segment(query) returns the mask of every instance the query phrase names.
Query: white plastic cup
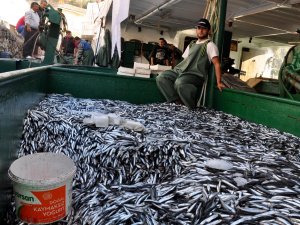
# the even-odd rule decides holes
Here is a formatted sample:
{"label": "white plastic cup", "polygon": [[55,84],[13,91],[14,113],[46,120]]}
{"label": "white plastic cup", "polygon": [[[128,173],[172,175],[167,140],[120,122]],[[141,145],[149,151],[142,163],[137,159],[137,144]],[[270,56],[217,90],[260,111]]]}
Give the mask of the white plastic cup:
{"label": "white plastic cup", "polygon": [[72,182],[76,169],[75,165],[71,159],[65,155],[56,153],[37,153],[35,154],[23,156],[12,163],[9,169],[8,174],[13,183],[17,215],[22,221],[33,224],[46,224],[61,220],[63,218],[70,212],[72,200]]}

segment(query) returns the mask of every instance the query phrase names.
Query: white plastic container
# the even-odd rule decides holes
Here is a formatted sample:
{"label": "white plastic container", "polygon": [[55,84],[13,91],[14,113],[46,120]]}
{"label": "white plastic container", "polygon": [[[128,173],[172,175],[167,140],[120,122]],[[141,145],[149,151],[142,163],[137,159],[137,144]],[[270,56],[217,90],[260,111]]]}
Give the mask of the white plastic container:
{"label": "white plastic container", "polygon": [[72,182],[76,169],[75,165],[71,159],[63,154],[51,153],[37,153],[30,155],[24,156],[13,162],[9,169],[8,174],[13,183],[13,187],[15,196],[16,210],[17,215],[22,221],[33,224],[45,224],[57,221],[65,217],[70,212],[72,200]]}

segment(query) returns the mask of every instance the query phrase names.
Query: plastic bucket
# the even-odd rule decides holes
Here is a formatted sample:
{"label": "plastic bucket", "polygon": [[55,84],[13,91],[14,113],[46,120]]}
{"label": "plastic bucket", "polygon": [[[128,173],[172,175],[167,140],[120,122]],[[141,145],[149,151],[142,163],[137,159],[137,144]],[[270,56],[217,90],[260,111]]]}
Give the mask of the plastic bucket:
{"label": "plastic bucket", "polygon": [[57,221],[65,217],[71,211],[72,195],[72,182],[76,169],[75,165],[72,160],[63,154],[49,153],[37,153],[31,155],[23,156],[12,163],[9,169],[8,174],[10,178],[13,182],[13,186],[15,198],[17,216],[24,222],[35,224],[45,224]]}

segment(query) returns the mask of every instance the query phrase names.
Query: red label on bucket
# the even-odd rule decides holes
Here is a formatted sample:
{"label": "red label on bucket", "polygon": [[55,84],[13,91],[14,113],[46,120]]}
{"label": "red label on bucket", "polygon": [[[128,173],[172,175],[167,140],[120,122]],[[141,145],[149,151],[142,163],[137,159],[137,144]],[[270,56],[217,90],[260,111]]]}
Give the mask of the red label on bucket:
{"label": "red label on bucket", "polygon": [[39,204],[33,203],[33,204],[26,202],[21,202],[21,205],[18,210],[18,214],[20,219],[27,222],[32,223],[50,223],[61,219],[66,216],[66,187],[65,185],[58,188],[50,190],[42,191],[31,191],[32,195],[36,197],[31,200],[35,201],[40,203]]}

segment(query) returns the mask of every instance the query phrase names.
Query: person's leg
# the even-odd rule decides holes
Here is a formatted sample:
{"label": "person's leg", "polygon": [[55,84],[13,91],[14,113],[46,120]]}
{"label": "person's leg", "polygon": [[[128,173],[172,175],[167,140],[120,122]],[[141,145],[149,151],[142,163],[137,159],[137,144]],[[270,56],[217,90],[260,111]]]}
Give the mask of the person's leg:
{"label": "person's leg", "polygon": [[65,57],[66,63],[66,64],[73,65],[74,63],[74,59],[73,55],[69,55]]}
{"label": "person's leg", "polygon": [[85,51],[84,52],[82,58],[82,65],[85,65],[92,66],[94,61],[94,54],[93,50],[87,50]]}
{"label": "person's leg", "polygon": [[24,37],[25,37],[25,25],[21,25],[19,29],[20,30],[20,34]]}
{"label": "person's leg", "polygon": [[24,37],[23,52],[23,57],[26,58],[27,56],[31,56],[31,51],[28,40],[29,40],[31,36],[31,32],[27,32],[25,28]]}
{"label": "person's leg", "polygon": [[25,26],[24,25],[20,25],[17,30],[17,32],[23,36],[24,38],[24,30]]}
{"label": "person's leg", "polygon": [[176,79],[175,84],[175,88],[180,98],[184,104],[185,105],[191,109],[192,109],[196,108],[197,100],[198,100],[200,91],[203,84],[203,79],[200,77],[193,75],[183,75]]}
{"label": "person's leg", "polygon": [[27,32],[25,28],[25,35],[23,47],[23,57],[32,56],[34,46],[36,37],[37,37],[38,33],[38,31],[36,30],[32,30],[31,32]]}
{"label": "person's leg", "polygon": [[156,78],[156,82],[159,89],[164,96],[166,98],[167,102],[173,102],[180,99],[174,87],[174,84],[178,74],[171,70],[167,70],[159,74]]}
{"label": "person's leg", "polygon": [[93,66],[94,64],[94,52],[91,48],[91,50],[89,50],[89,56],[88,59],[89,57],[88,65]]}

